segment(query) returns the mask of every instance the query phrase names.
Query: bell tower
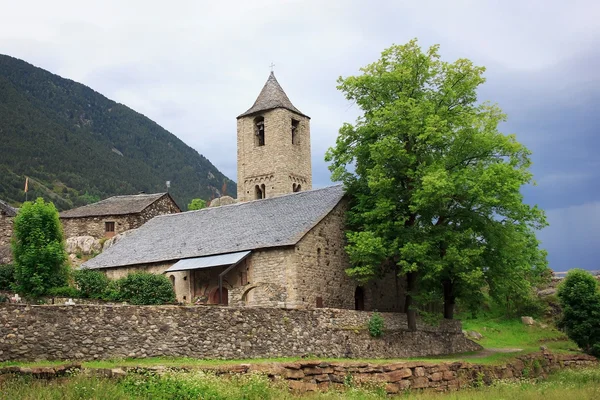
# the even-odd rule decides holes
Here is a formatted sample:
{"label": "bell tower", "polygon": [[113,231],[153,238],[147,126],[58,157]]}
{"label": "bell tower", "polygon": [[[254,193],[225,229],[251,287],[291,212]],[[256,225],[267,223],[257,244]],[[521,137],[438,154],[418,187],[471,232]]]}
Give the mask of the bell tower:
{"label": "bell tower", "polygon": [[312,189],[311,155],[310,146],[310,118],[298,110],[291,102],[271,71],[269,77],[253,106],[248,110],[237,117],[237,171],[238,184],[237,201],[246,201],[272,197],[284,194],[308,190]]}

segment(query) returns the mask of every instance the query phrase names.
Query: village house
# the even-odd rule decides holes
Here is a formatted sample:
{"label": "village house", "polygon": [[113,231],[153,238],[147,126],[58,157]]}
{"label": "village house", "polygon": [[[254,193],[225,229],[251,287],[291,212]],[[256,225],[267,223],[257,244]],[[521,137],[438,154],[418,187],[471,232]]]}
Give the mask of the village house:
{"label": "village house", "polygon": [[60,219],[64,229],[65,239],[79,236],[91,236],[96,239],[109,238],[129,230],[138,228],[155,216],[181,212],[179,207],[168,193],[157,193],[155,194],[145,194],[114,196],[89,205],[61,212]]}
{"label": "village house", "polygon": [[178,300],[185,303],[294,308],[318,308],[322,307],[364,310],[403,311],[403,282],[392,274],[367,285],[360,285],[344,272],[350,265],[345,249],[345,217],[347,202],[341,185],[312,190],[310,146],[310,118],[294,107],[272,72],[253,106],[237,118],[238,168],[238,203],[177,214],[156,217],[97,256],[83,264],[83,268],[103,270],[110,279],[117,279],[135,271],[144,271],[166,275],[174,286]]}
{"label": "village house", "polygon": [[13,232],[13,224],[14,218],[17,214],[17,210],[4,201],[0,200],[0,264],[5,264],[10,263],[12,259],[11,245],[11,240]]}

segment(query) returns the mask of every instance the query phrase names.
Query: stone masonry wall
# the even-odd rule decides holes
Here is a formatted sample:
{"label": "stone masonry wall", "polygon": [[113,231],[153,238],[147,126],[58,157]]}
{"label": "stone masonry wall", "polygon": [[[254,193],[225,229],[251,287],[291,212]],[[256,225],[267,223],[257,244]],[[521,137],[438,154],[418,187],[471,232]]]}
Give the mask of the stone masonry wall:
{"label": "stone masonry wall", "polygon": [[[293,184],[300,184],[303,191],[312,189],[312,179],[310,141],[310,121],[307,117],[301,116],[283,108],[279,108],[255,115],[238,118],[237,125],[238,190],[237,196],[238,201],[255,200],[255,185],[265,184],[266,190],[266,198],[293,192]],[[265,146],[255,146],[255,136],[254,119],[259,116],[264,116]],[[293,119],[299,121],[296,144],[292,144],[291,128]]]}
{"label": "stone masonry wall", "polygon": [[0,214],[0,264],[10,263],[12,259],[12,254],[10,246],[13,230],[13,225],[14,217],[10,217],[2,214]]}
{"label": "stone masonry wall", "polygon": [[160,215],[176,213],[181,212],[169,196],[165,195],[153,203],[141,212],[132,214],[112,216],[98,216],[75,218],[61,218],[61,222],[64,230],[65,238],[80,236],[91,236],[97,239],[104,238],[106,234],[105,229],[105,222],[115,222],[115,235],[132,229],[136,229],[154,217]]}
{"label": "stone masonry wall", "polygon": [[140,306],[78,305],[74,306],[52,305],[39,306],[0,304],[0,361],[15,360],[103,359],[128,357],[169,356],[224,359],[299,356],[381,358],[398,358],[445,354],[477,350],[481,347],[462,336],[460,322],[455,321],[436,327],[422,325],[417,333],[405,331],[405,316],[401,314],[383,314],[390,327],[380,339],[371,338],[365,328],[371,313],[329,309],[306,310],[265,308],[242,308],[211,306]]}

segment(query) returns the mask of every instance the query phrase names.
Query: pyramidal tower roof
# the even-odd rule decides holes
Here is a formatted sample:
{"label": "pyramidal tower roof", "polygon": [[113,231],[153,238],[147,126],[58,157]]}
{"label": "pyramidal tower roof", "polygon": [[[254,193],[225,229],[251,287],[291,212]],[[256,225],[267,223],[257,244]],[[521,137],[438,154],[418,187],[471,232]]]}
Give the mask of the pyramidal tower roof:
{"label": "pyramidal tower roof", "polygon": [[239,118],[259,112],[279,108],[284,108],[298,114],[310,118],[301,112],[293,105],[275,77],[274,73],[272,71],[268,79],[252,107],[237,117]]}

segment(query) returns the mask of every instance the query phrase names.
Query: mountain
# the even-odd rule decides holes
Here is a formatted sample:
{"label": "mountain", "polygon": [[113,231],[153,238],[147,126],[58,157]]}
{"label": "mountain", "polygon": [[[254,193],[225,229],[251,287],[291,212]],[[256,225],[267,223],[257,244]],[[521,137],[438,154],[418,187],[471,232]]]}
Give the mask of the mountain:
{"label": "mountain", "polygon": [[223,188],[235,196],[236,184],[221,173],[210,161],[169,132],[148,118],[124,105],[115,102],[79,83],[63,78],[10,56],[0,55],[0,198],[18,206],[24,199],[25,176],[29,177],[29,199],[40,196],[52,201],[61,210],[83,205],[114,195],[159,192],[165,192],[165,181],[171,181],[170,193],[183,210],[192,198],[209,199],[220,194]]}

